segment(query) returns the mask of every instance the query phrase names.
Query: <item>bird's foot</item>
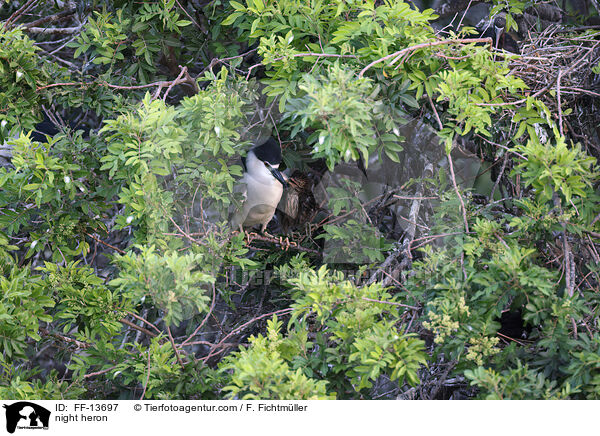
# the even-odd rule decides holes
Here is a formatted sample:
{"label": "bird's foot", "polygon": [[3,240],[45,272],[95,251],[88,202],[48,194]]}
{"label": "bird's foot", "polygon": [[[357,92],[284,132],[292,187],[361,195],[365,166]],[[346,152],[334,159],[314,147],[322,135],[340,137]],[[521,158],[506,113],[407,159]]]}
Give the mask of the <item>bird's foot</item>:
{"label": "bird's foot", "polygon": [[239,230],[235,230],[231,233],[235,235],[239,234],[243,234],[243,238],[246,243],[246,245],[250,245],[252,241],[260,236],[259,234],[255,232],[250,232],[245,230],[237,231]]}
{"label": "bird's foot", "polygon": [[288,251],[291,246],[296,247],[297,247],[297,243],[289,240],[289,237],[286,237],[284,240],[280,235],[279,239],[279,243],[282,248],[284,251]]}
{"label": "bird's foot", "polygon": [[252,241],[254,239],[258,236],[258,234],[254,232],[244,232],[245,234],[245,238],[248,246]]}
{"label": "bird's foot", "polygon": [[261,234],[266,237],[275,239],[276,238],[265,230],[263,230],[262,229]]}

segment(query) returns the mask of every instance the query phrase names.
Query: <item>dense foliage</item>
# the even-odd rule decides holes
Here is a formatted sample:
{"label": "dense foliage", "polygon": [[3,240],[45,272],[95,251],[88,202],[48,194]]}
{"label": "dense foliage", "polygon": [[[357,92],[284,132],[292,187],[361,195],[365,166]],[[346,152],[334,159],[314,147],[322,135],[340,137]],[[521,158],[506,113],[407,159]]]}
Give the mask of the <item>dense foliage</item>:
{"label": "dense foliage", "polygon": [[[580,26],[589,16],[575,15],[574,6],[563,17],[564,32],[585,45],[584,55],[561,64],[547,87],[531,92],[532,82],[514,66],[528,59],[497,50],[470,25],[440,33],[435,11],[394,0],[280,0],[19,2],[4,0],[0,12],[0,142],[10,155],[0,171],[0,397],[14,399],[104,398],[211,399],[495,398],[500,399],[600,399],[600,209],[597,132],[587,127],[586,107],[597,104],[595,88],[600,32]],[[237,158],[270,134],[284,145],[284,166],[314,175],[315,217],[292,228],[287,243],[276,237],[238,234],[229,228],[228,214],[242,200],[233,187],[243,170]],[[523,31],[519,17],[532,13],[532,1],[489,1],[491,17],[504,12],[508,30]],[[585,69],[591,82],[560,90],[575,67]],[[53,126],[49,135],[36,133],[45,123]],[[353,179],[342,176],[352,170],[359,175]],[[546,30],[531,28],[528,37]]]}

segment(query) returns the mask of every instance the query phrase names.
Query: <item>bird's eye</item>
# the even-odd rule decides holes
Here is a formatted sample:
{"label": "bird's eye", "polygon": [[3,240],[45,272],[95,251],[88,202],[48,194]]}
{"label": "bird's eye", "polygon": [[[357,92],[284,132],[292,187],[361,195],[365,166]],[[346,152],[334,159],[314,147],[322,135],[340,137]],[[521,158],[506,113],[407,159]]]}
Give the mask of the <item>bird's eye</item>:
{"label": "bird's eye", "polygon": [[264,163],[265,167],[269,168],[269,166],[270,166],[268,162],[265,161]]}

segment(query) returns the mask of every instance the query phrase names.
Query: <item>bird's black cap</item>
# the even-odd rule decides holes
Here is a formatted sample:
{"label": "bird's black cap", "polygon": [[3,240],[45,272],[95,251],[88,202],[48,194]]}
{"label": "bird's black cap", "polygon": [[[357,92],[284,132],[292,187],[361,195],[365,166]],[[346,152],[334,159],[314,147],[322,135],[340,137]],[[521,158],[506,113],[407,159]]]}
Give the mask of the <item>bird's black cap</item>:
{"label": "bird's black cap", "polygon": [[276,165],[281,163],[282,157],[282,153],[281,148],[278,142],[274,138],[270,137],[267,141],[261,145],[257,147],[253,148],[253,150],[258,159],[264,162],[267,162],[272,165]]}
{"label": "bird's black cap", "polygon": [[494,21],[494,26],[503,30],[505,30],[506,26],[506,18],[503,16],[497,16]]}

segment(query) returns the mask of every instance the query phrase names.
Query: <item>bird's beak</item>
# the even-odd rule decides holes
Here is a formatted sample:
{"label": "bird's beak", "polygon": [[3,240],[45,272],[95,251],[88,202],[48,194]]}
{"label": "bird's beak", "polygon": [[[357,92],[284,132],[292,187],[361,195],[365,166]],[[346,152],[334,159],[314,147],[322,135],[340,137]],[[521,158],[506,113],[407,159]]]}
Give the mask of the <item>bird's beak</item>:
{"label": "bird's beak", "polygon": [[504,28],[503,28],[496,26],[495,27],[495,48],[500,48],[499,46],[500,40],[504,32]]}
{"label": "bird's beak", "polygon": [[281,172],[276,168],[274,168],[270,166],[268,166],[268,168],[271,173],[283,186],[287,188],[288,187],[288,183]]}

